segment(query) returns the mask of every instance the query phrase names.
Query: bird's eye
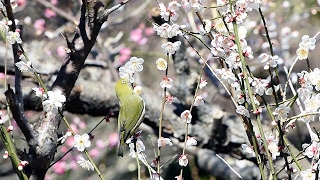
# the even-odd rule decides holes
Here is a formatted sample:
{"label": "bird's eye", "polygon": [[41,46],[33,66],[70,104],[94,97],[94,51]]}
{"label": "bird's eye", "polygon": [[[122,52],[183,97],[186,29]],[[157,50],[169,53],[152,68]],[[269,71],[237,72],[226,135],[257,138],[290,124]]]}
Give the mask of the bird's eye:
{"label": "bird's eye", "polygon": [[126,81],[124,80],[122,80],[122,84],[126,84]]}

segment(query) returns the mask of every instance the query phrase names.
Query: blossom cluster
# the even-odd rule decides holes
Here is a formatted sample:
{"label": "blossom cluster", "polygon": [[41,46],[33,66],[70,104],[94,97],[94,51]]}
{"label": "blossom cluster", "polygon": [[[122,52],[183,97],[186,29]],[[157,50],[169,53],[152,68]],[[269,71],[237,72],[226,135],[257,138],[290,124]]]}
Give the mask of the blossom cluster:
{"label": "blossom cluster", "polygon": [[127,78],[131,84],[132,83],[135,81],[134,78],[134,73],[137,72],[141,72],[143,70],[143,66],[142,64],[144,61],[144,59],[135,57],[131,57],[129,61],[119,68],[119,74],[121,78]]}

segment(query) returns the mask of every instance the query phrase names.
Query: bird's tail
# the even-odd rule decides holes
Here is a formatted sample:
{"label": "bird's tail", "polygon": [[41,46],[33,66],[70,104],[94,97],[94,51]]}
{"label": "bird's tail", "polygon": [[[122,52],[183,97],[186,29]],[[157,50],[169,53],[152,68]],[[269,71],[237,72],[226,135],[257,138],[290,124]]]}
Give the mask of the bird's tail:
{"label": "bird's tail", "polygon": [[120,143],[119,145],[118,152],[118,156],[119,156],[123,157],[123,153],[124,149],[123,145]]}

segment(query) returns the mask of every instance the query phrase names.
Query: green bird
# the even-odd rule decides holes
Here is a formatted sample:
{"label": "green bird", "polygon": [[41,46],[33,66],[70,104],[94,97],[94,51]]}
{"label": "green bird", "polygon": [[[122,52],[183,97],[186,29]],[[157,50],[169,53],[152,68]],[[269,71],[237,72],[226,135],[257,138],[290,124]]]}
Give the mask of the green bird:
{"label": "green bird", "polygon": [[115,91],[118,99],[119,100],[120,108],[118,119],[118,130],[120,143],[119,145],[118,156],[124,157],[123,156],[124,146],[127,139],[128,139],[134,134],[135,130],[139,127],[142,122],[144,118],[145,112],[145,104],[144,100],[140,97],[140,95],[133,90],[129,82],[126,78],[122,78],[116,83],[115,87]]}

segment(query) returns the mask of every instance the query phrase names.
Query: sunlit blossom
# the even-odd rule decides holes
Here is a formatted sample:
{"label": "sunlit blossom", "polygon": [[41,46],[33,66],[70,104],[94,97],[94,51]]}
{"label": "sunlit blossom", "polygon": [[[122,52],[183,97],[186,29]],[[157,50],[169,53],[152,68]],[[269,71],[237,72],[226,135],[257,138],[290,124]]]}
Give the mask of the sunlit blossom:
{"label": "sunlit blossom", "polygon": [[144,59],[135,57],[131,57],[129,61],[127,62],[125,66],[134,72],[141,72],[143,69],[143,65],[142,65],[144,61]]}
{"label": "sunlit blossom", "polygon": [[319,109],[320,105],[320,101],[319,94],[317,95],[312,94],[310,98],[306,99],[304,102],[305,106],[305,110],[308,112],[315,112]]}
{"label": "sunlit blossom", "polygon": [[308,56],[309,50],[305,47],[299,47],[296,52],[297,55],[299,60],[303,60],[308,58]]}
{"label": "sunlit blossom", "polygon": [[86,148],[91,146],[90,137],[88,134],[78,135],[77,133],[74,137],[74,147],[78,149],[78,151],[83,152],[85,149]]}
{"label": "sunlit blossom", "polygon": [[156,60],[157,69],[163,71],[165,71],[167,68],[167,61],[166,60],[162,58],[158,58],[157,62]]}
{"label": "sunlit blossom", "polygon": [[314,172],[310,169],[306,169],[305,171],[301,171],[301,174],[300,174],[302,178],[302,180],[315,180],[316,178],[316,173]]}
{"label": "sunlit blossom", "polygon": [[8,40],[10,44],[21,43],[22,43],[22,41],[20,37],[20,33],[16,31],[15,32],[11,31],[9,31],[7,35],[7,40]]}
{"label": "sunlit blossom", "polygon": [[60,89],[56,89],[53,91],[47,91],[48,99],[46,100],[42,103],[46,112],[53,111],[53,112],[57,112],[58,108],[62,107],[63,103],[67,100],[66,99],[65,95],[63,95],[61,90]]}

